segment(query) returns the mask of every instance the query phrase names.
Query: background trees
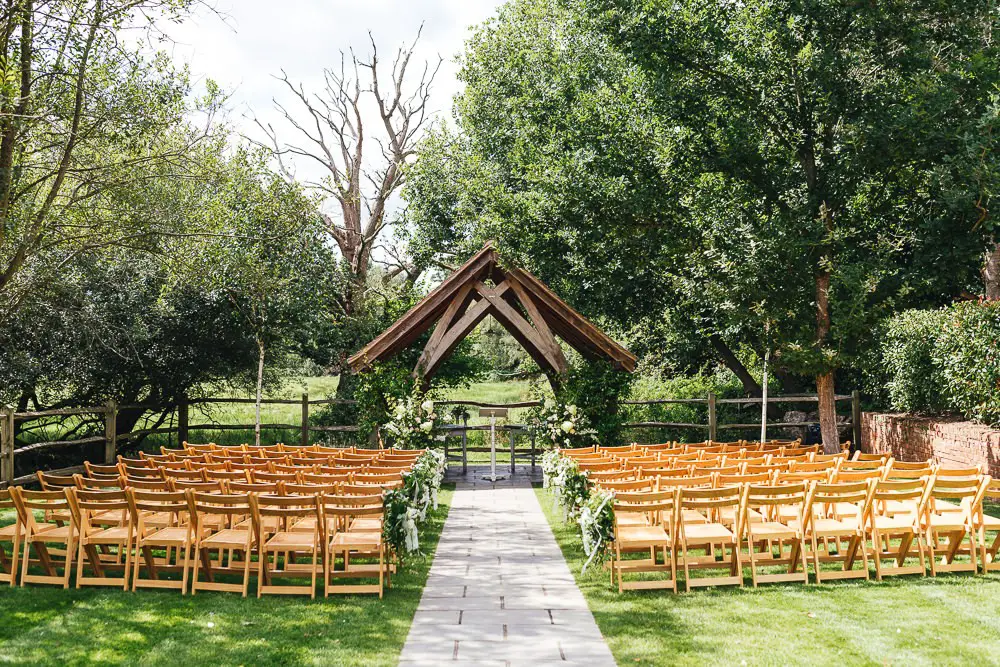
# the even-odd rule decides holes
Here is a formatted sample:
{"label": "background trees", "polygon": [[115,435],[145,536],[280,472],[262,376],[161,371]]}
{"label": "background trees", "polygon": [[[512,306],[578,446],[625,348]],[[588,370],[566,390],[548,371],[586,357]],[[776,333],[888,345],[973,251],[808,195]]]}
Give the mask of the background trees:
{"label": "background trees", "polygon": [[977,274],[982,264],[991,183],[992,139],[981,130],[994,105],[997,54],[989,37],[997,12],[981,3],[866,3],[722,3],[706,0],[642,3],[625,0],[524,0],[512,3],[469,41],[461,75],[468,87],[455,105],[457,132],[439,129],[422,151],[409,188],[410,220],[433,245],[445,251],[484,236],[496,237],[580,308],[644,335],[697,342],[685,351],[695,358],[707,348],[740,375],[741,356],[771,348],[781,380],[795,386],[812,377],[821,395],[820,418],[827,447],[836,442],[833,402],[835,371],[848,372],[871,342],[874,324],[898,307],[944,302],[982,287]]}

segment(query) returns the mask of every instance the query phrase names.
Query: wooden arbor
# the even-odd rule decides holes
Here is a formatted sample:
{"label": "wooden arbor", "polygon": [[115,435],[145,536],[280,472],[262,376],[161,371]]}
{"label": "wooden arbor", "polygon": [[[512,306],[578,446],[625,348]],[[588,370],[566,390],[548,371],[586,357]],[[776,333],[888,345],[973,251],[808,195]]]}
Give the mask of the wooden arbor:
{"label": "wooden arbor", "polygon": [[354,372],[363,371],[374,363],[390,357],[411,345],[433,325],[437,323],[414,369],[414,375],[429,380],[455,348],[487,315],[492,316],[508,331],[551,378],[566,374],[567,364],[556,336],[562,339],[589,360],[605,359],[619,368],[632,372],[635,368],[636,358],[562,300],[535,276],[522,269],[501,266],[495,248],[489,243],[392,325],[348,360]]}

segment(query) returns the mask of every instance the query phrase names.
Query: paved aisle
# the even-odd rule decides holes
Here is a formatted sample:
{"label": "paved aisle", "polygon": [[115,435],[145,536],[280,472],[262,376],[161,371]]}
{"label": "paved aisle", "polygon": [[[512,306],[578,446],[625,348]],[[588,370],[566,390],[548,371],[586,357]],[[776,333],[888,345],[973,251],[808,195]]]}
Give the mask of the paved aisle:
{"label": "paved aisle", "polygon": [[569,570],[526,477],[496,484],[459,480],[424,592],[401,656],[400,666],[437,665],[450,662],[483,664],[512,667],[520,665],[615,665],[614,660]]}

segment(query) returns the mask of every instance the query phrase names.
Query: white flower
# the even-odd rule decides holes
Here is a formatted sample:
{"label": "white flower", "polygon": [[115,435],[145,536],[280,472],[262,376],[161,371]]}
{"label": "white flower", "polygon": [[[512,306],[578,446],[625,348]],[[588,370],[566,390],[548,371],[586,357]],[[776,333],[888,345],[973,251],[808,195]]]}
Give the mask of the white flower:
{"label": "white flower", "polygon": [[403,419],[406,415],[406,406],[402,403],[398,403],[396,407],[394,412],[394,416],[398,419]]}
{"label": "white flower", "polygon": [[571,433],[574,428],[574,424],[570,421],[566,421],[562,422],[561,427],[562,431],[566,433]]}
{"label": "white flower", "polygon": [[420,424],[420,430],[425,433],[429,433],[433,430],[434,425],[432,421],[428,420]]}

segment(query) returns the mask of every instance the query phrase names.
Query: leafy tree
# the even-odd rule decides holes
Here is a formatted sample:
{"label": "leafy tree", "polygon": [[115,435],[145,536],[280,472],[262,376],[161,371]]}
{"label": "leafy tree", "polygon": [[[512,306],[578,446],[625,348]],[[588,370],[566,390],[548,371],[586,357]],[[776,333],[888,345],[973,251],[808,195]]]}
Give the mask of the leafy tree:
{"label": "leafy tree", "polygon": [[176,70],[163,54],[145,58],[131,42],[120,39],[119,29],[127,25],[133,30],[152,29],[158,20],[182,20],[195,0],[11,0],[0,9],[0,263],[0,312],[13,313],[37,282],[54,278],[63,263],[84,252],[116,245],[126,246],[146,230],[151,220],[138,221],[105,214],[104,197],[108,191],[140,185],[150,169],[168,163],[182,172],[196,135],[175,135],[189,109],[185,96],[188,86],[186,72]]}
{"label": "leafy tree", "polygon": [[816,378],[825,445],[835,448],[834,373],[858,358],[878,320],[899,307],[943,302],[973,287],[986,243],[980,208],[993,187],[980,161],[963,159],[990,144],[973,139],[990,113],[998,71],[995,47],[988,37],[997,13],[983,2],[841,3],[589,0],[524,0],[512,3],[468,42],[461,76],[468,87],[456,103],[458,132],[438,131],[414,168],[409,197],[411,222],[442,248],[494,236],[581,308],[629,327],[665,312],[680,314],[685,329],[699,333],[729,365],[734,341],[761,352],[770,347],[784,378],[789,371]]}
{"label": "leafy tree", "polygon": [[297,185],[268,170],[264,152],[239,148],[232,157],[221,161],[215,194],[199,210],[199,228],[211,231],[208,239],[203,238],[204,232],[193,239],[184,239],[176,246],[172,262],[177,285],[201,284],[207,291],[217,291],[230,302],[240,324],[253,337],[257,352],[255,423],[255,443],[260,443],[260,416],[266,357],[292,348],[293,331],[307,327],[329,307],[331,294],[328,268],[331,256],[323,241],[324,234],[312,202],[302,194]]}

